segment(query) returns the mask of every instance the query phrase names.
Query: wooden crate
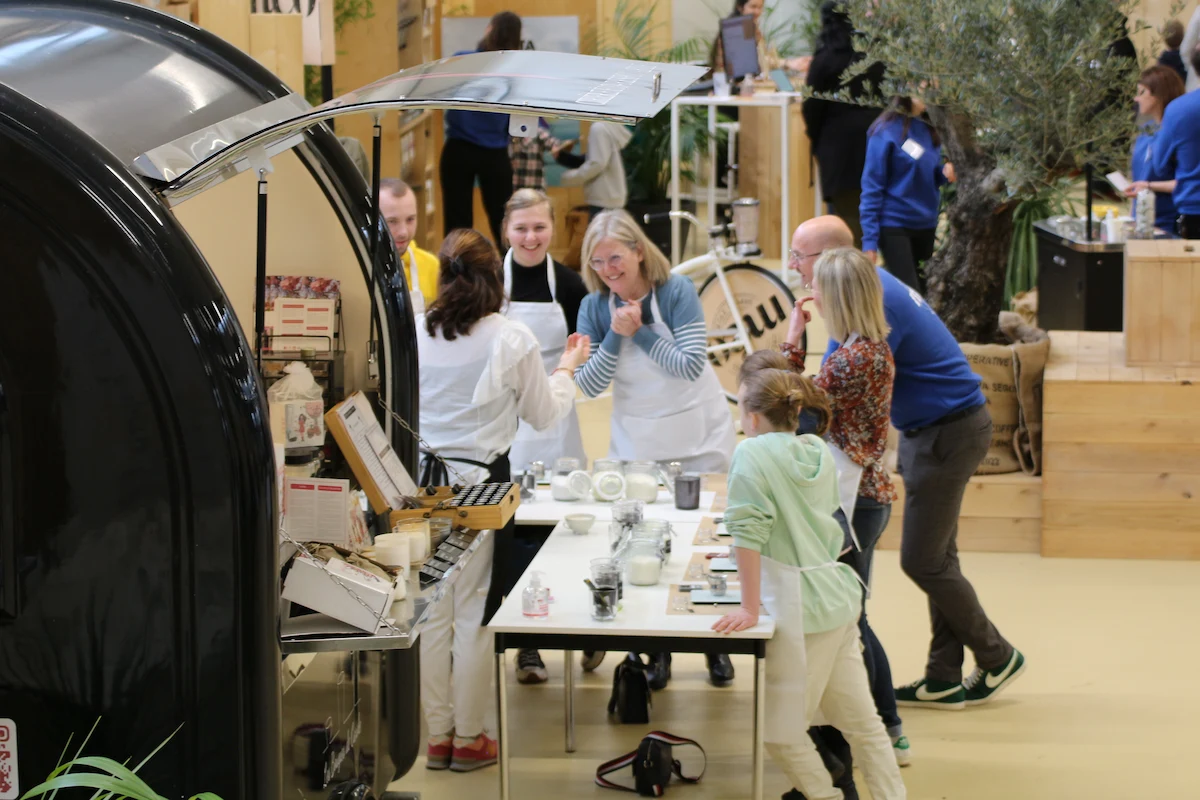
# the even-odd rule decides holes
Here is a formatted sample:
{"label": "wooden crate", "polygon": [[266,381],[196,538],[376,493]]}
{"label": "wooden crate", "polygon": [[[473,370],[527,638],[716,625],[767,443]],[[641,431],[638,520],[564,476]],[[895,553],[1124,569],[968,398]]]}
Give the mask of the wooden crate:
{"label": "wooden crate", "polygon": [[1125,366],[1200,366],[1200,242],[1181,240],[1131,240],[1126,244],[1125,267],[1124,329],[1126,337]]}
{"label": "wooden crate", "polygon": [[1042,552],[1044,556],[1200,559],[1200,387],[1200,367],[1127,366],[1125,334],[1097,332],[1051,332],[1052,345],[1044,386],[1044,474]]}
{"label": "wooden crate", "polygon": [[[967,552],[1015,552],[1036,553],[1041,550],[1042,502],[1042,479],[1021,473],[974,476],[970,481],[965,492],[959,520],[958,549]],[[892,516],[879,544],[881,549],[899,549],[903,523],[904,489],[902,475],[892,475],[900,499],[893,506]]]}

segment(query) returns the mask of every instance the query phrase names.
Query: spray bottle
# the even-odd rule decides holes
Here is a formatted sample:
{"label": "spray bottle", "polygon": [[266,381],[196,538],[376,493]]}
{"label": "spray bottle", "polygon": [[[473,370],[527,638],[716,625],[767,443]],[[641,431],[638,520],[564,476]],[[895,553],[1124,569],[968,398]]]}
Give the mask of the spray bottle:
{"label": "spray bottle", "polygon": [[522,591],[522,612],[524,616],[534,618],[544,618],[549,616],[549,589],[542,587],[542,572],[533,570],[528,586]]}

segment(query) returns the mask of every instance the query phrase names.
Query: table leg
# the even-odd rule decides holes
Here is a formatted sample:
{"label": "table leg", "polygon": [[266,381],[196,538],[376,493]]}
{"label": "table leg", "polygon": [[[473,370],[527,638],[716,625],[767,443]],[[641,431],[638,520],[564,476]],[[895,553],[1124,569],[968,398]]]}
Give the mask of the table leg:
{"label": "table leg", "polygon": [[573,668],[573,661],[574,651],[568,650],[564,654],[565,745],[566,753],[572,753],[576,751],[574,719],[575,715],[574,702],[574,690],[575,676]]}
{"label": "table leg", "polygon": [[755,654],[755,670],[754,687],[755,701],[754,724],[753,762],[752,794],[753,800],[763,800],[765,710],[766,705],[765,690],[765,658]]}
{"label": "table leg", "polygon": [[505,653],[502,651],[495,654],[497,700],[498,704],[498,725],[497,740],[499,755],[500,800],[510,800],[510,762],[508,733],[508,711],[505,680]]}

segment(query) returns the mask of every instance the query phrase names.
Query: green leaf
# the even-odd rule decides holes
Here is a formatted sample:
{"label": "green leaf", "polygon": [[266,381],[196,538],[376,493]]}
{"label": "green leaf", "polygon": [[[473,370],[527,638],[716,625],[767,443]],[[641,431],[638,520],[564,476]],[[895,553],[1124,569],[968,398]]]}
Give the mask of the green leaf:
{"label": "green leaf", "polygon": [[94,773],[72,773],[58,776],[36,786],[23,796],[22,800],[40,797],[52,791],[71,788],[88,788],[106,790],[128,800],[166,800],[155,793],[145,794],[109,775]]}

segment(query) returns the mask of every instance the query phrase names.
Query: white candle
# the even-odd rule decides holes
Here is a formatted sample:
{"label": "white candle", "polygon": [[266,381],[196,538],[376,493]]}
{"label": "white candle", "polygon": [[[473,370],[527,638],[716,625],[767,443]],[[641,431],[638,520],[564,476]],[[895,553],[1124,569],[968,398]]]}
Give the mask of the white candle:
{"label": "white candle", "polygon": [[631,584],[643,586],[657,585],[660,575],[661,569],[661,562],[658,557],[651,555],[635,555],[628,561],[628,577]]}

